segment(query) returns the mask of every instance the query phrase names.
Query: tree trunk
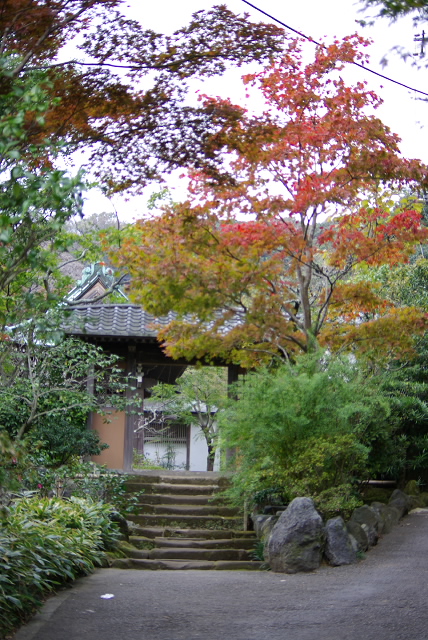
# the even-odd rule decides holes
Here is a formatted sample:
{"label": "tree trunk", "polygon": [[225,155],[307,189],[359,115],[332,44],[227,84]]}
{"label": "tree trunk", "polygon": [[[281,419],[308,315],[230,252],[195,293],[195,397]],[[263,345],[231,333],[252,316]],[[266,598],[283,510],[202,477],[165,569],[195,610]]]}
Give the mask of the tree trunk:
{"label": "tree trunk", "polygon": [[208,443],[208,447],[207,466],[207,471],[214,471],[215,449],[213,445]]}

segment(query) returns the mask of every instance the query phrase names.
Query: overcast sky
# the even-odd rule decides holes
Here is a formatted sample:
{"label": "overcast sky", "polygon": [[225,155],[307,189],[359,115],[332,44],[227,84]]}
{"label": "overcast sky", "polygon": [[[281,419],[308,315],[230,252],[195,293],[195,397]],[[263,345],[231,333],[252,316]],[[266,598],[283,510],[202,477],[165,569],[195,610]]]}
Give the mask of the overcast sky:
{"label": "overcast sky", "polygon": [[[413,38],[418,31],[413,28],[411,19],[401,19],[392,26],[387,19],[378,19],[374,27],[362,28],[355,21],[363,17],[360,4],[350,0],[252,0],[252,3],[295,29],[317,40],[325,36],[330,39],[358,32],[374,41],[369,50],[372,68],[394,79],[428,93],[428,70],[413,68],[410,58],[406,63],[392,49],[397,46],[413,53],[414,47]],[[415,93],[352,67],[348,72],[350,81],[366,80],[370,89],[375,90],[385,102],[378,111],[378,115],[390,128],[402,138],[401,150],[404,156],[419,158],[428,164],[428,127],[423,127],[428,115],[428,103],[418,100]],[[240,0],[225,0],[218,2],[191,0],[163,0],[157,3],[144,0],[128,0],[126,10],[129,16],[138,20],[144,28],[150,28],[158,32],[169,33],[187,24],[193,12],[209,8],[215,4],[224,4],[235,13],[249,12],[249,20],[273,22]],[[216,79],[205,82],[200,87],[203,93],[228,97],[237,102],[242,101],[242,93],[238,90],[237,75],[236,71],[220,81]],[[144,197],[126,204],[118,197],[114,206],[128,218],[137,215],[140,208],[144,209]],[[112,206],[95,193],[88,200],[86,211],[92,213],[98,210],[109,210]],[[178,197],[181,188],[172,181],[171,185]],[[386,67],[381,67],[381,60],[386,55],[389,61]],[[147,198],[152,189],[147,190]]]}

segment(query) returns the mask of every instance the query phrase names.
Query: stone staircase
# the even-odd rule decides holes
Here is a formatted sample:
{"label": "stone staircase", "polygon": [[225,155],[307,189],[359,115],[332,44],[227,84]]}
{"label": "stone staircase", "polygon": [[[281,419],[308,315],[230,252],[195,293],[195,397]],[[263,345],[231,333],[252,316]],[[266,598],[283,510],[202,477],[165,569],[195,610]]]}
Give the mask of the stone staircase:
{"label": "stone staircase", "polygon": [[134,524],[130,538],[130,544],[122,543],[120,549],[128,557],[112,559],[111,567],[150,570],[168,569],[189,570],[259,570],[263,563],[251,558],[257,540],[254,532],[244,531],[244,519],[235,510],[223,505],[216,496],[228,483],[228,479],[214,472],[142,472],[128,477],[127,488],[129,492],[145,491],[141,498],[139,514],[128,517]]}

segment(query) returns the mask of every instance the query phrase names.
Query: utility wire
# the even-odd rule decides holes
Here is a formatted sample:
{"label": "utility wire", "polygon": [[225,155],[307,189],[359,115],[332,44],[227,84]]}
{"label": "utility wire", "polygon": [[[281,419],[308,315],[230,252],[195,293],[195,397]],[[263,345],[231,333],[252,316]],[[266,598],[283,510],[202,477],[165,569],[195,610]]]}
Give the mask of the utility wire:
{"label": "utility wire", "polygon": [[[319,46],[327,48],[323,43],[317,41],[313,38],[297,30],[256,6],[247,0],[241,0],[246,4],[279,24],[303,38]],[[360,68],[367,72],[371,73],[385,80],[393,83],[410,90],[428,97],[428,93],[407,85],[382,74],[364,65],[357,62],[350,63]]]}

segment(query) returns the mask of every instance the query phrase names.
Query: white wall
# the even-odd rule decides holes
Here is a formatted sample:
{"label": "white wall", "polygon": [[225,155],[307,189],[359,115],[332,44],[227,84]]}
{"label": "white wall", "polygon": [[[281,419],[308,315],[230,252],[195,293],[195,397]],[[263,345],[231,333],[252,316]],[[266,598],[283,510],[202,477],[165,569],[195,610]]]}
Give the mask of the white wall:
{"label": "white wall", "polygon": [[[198,426],[192,425],[191,427],[190,442],[190,452],[189,471],[206,471],[208,450],[205,438],[201,430]],[[219,453],[217,450],[214,466],[215,471],[219,470]]]}
{"label": "white wall", "polygon": [[[201,430],[198,426],[192,425],[190,428],[190,444],[189,471],[206,471],[208,450],[205,438]],[[161,464],[166,462],[168,455],[167,446],[163,443],[158,443],[146,442],[144,446],[144,453],[154,464]],[[185,469],[187,451],[185,445],[174,445],[175,458],[173,463],[175,470]],[[216,452],[214,467],[215,471],[219,470],[219,461],[220,457],[219,452]]]}
{"label": "white wall", "polygon": [[[166,445],[162,443],[147,443],[146,441],[144,449],[145,456],[151,460],[154,464],[162,464],[167,462],[168,456],[168,450]],[[174,450],[175,456],[174,461],[170,460],[176,470],[185,469],[186,461],[187,447],[184,445],[175,445]]]}

